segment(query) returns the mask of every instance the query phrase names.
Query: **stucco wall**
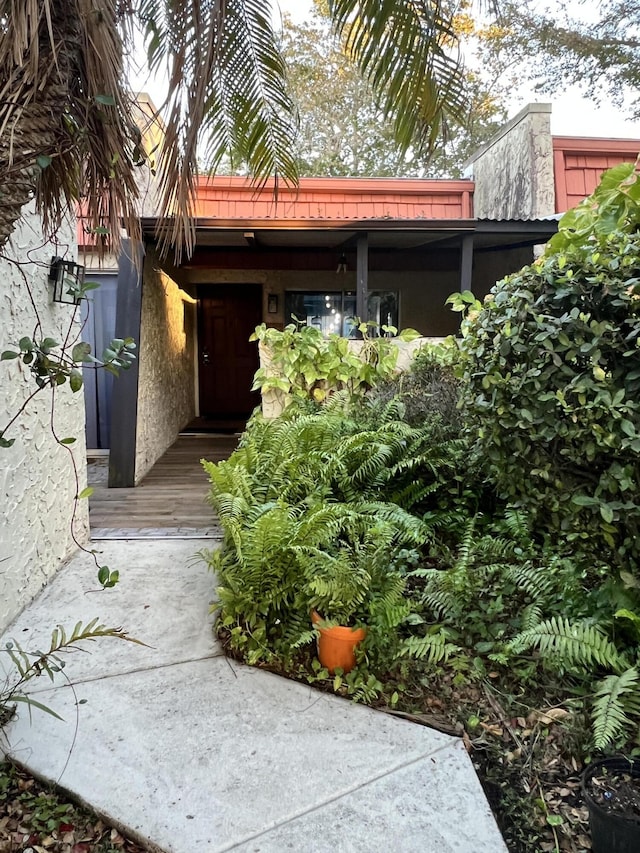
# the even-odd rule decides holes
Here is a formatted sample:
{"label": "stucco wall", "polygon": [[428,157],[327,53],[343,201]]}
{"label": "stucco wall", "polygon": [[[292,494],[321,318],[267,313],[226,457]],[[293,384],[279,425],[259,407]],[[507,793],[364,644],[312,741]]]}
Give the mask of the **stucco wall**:
{"label": "stucco wall", "polygon": [[[51,389],[44,389],[28,406],[22,417],[7,433],[6,438],[16,438],[13,446],[0,451],[0,632],[4,629],[55,573],[62,563],[76,548],[69,532],[76,486],[68,450],[56,444],[51,433]],[[30,208],[4,251],[7,256],[21,262],[20,269],[0,258],[0,351],[23,336],[34,336],[36,317],[28,295],[29,286],[36,306],[42,329],[35,336],[63,340],[73,315],[73,307],[54,304],[47,276],[52,254],[75,257],[75,230],[68,226],[59,230],[57,248],[43,241],[39,220]],[[84,398],[81,392],[73,394],[66,385],[56,388],[54,425],[59,438],[74,436],[77,442],[71,447],[80,478],[80,490],[86,485],[86,460],[84,430]],[[36,386],[25,367],[14,360],[0,363],[0,429],[4,427]],[[88,538],[88,503],[81,500],[75,522],[75,534],[82,543]],[[81,329],[77,321],[72,332],[77,335]]]}
{"label": "stucco wall", "polygon": [[196,301],[180,288],[160,267],[152,249],[149,249],[144,263],[141,317],[141,335],[139,345],[139,370],[135,478],[136,485],[176,439],[180,430],[195,417],[195,345]]}
{"label": "stucco wall", "polygon": [[530,219],[544,217],[555,213],[555,198],[552,139],[550,129],[551,104],[530,104],[508,123],[476,154],[468,164],[475,182],[474,203],[474,214],[477,218],[512,219]]}

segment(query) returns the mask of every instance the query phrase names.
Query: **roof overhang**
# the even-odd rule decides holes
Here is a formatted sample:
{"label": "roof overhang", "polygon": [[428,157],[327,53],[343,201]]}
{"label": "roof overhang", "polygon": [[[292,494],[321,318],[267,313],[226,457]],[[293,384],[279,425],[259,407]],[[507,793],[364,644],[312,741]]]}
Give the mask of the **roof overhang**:
{"label": "roof overhang", "polygon": [[[472,236],[475,250],[495,250],[530,246],[546,242],[558,230],[556,218],[531,220],[423,219],[320,220],[256,219],[237,220],[201,219],[195,221],[195,249],[340,249],[355,246],[358,236],[367,233],[369,249],[394,250],[406,250],[424,248],[457,248],[465,237]],[[154,241],[168,226],[156,218],[143,218],[142,223],[144,237]]]}

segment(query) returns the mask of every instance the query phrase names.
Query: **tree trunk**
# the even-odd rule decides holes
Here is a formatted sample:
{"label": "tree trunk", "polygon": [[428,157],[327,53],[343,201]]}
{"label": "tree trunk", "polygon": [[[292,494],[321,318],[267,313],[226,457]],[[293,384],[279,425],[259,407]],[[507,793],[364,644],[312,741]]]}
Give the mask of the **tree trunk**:
{"label": "tree trunk", "polygon": [[[56,133],[56,111],[59,123],[65,99],[60,97],[60,88],[56,87],[57,91],[37,93],[38,101],[26,105],[12,114],[0,136],[0,251],[4,248],[15,227],[25,204],[35,197],[40,170],[37,160],[38,156],[48,157],[55,149]],[[4,110],[0,110],[0,117],[5,121]]]}
{"label": "tree trunk", "polygon": [[18,39],[10,24],[0,37],[3,41],[0,66],[0,252],[4,248],[21,215],[24,205],[37,195],[42,170],[50,167],[57,152],[68,146],[69,134],[65,124],[65,116],[72,78],[72,57],[78,46],[78,23],[65,7],[67,0],[54,0],[50,5],[50,17],[40,14],[37,34],[25,39],[24,32],[29,26],[21,20],[11,22],[28,46],[10,44]]}

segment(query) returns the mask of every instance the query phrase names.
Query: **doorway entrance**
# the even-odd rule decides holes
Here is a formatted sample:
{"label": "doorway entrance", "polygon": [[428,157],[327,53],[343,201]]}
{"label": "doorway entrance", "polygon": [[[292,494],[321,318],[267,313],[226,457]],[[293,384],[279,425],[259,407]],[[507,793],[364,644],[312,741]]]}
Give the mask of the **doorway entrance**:
{"label": "doorway entrance", "polygon": [[262,288],[259,284],[199,286],[198,348],[199,366],[199,395],[200,417],[221,423],[247,419],[253,410],[260,402],[260,393],[251,391],[254,375],[259,365],[257,343],[249,343],[249,338],[262,319]]}

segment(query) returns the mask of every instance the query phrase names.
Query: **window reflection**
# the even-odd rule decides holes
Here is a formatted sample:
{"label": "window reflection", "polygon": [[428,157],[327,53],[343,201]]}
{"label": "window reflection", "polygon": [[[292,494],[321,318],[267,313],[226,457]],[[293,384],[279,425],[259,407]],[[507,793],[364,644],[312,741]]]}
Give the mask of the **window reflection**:
{"label": "window reflection", "polygon": [[[287,291],[285,295],[285,322],[290,323],[294,318],[308,325],[319,329],[325,337],[335,333],[345,337],[353,336],[353,323],[356,307],[356,294],[352,291],[313,292],[309,291]],[[386,325],[397,326],[398,312],[398,295],[393,292],[371,291],[368,300],[368,319],[375,321],[379,326]]]}

